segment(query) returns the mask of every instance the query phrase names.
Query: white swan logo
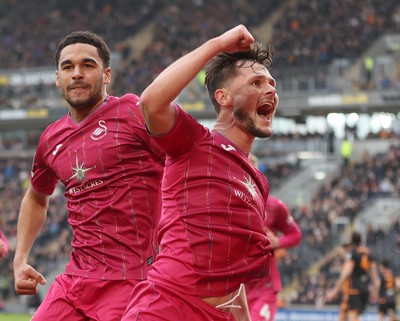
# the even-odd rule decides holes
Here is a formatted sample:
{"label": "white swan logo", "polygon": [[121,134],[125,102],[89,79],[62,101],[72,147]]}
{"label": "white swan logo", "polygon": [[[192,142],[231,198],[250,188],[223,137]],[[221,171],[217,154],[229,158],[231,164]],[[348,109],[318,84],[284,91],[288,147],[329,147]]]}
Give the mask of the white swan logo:
{"label": "white swan logo", "polygon": [[96,128],[92,133],[90,137],[94,140],[96,141],[101,139],[107,135],[108,131],[106,124],[104,120],[100,120],[98,123],[99,127]]}

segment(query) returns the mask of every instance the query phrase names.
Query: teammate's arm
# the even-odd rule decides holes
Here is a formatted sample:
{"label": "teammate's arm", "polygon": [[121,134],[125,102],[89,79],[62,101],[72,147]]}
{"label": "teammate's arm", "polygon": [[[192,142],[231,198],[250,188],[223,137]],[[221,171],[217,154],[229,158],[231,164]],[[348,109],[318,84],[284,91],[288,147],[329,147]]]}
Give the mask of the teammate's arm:
{"label": "teammate's arm", "polygon": [[290,213],[290,212],[286,204],[279,200],[279,219],[277,228],[282,234],[277,237],[278,245],[277,243],[277,248],[288,248],[296,246],[300,244],[302,237],[302,233],[300,228],[294,220]]}
{"label": "teammate's arm", "polygon": [[31,185],[25,194],[21,203],[17,228],[17,242],[13,265],[14,265],[14,269],[15,289],[18,294],[32,294],[36,293],[38,284],[46,284],[44,277],[34,269],[34,268],[27,264],[29,254],[35,240],[45,221],[49,202],[49,196],[36,192]]}

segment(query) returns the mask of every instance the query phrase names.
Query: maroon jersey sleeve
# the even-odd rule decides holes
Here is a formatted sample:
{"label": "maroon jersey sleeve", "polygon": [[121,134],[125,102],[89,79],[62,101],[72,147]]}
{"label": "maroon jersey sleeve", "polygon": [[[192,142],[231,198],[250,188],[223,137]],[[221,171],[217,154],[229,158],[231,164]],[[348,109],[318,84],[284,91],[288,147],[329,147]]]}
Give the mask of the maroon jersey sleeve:
{"label": "maroon jersey sleeve", "polygon": [[[56,186],[58,179],[54,173],[46,164],[44,160],[43,149],[46,142],[47,130],[42,135],[37,147],[33,161],[33,164],[31,172],[31,183],[34,189],[39,192],[48,195],[52,194]],[[52,152],[55,153],[56,149]]]}
{"label": "maroon jersey sleeve", "polygon": [[288,208],[284,202],[271,196],[270,195],[267,202],[274,202],[273,209],[273,213],[276,217],[274,224],[276,228],[281,234],[278,239],[279,239],[279,248],[286,248],[293,247],[300,244],[302,236],[301,231],[299,227],[292,217]]}

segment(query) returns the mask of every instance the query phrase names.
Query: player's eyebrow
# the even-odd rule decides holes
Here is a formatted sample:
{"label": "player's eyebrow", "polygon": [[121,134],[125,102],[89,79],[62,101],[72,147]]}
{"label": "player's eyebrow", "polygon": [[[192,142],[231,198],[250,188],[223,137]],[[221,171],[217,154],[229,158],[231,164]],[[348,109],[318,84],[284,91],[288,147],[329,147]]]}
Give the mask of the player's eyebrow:
{"label": "player's eyebrow", "polygon": [[[83,58],[81,61],[81,63],[90,63],[97,64],[97,61],[95,59],[91,58]],[[61,66],[70,64],[74,64],[72,62],[72,60],[68,59],[63,61],[62,61],[60,65]]]}

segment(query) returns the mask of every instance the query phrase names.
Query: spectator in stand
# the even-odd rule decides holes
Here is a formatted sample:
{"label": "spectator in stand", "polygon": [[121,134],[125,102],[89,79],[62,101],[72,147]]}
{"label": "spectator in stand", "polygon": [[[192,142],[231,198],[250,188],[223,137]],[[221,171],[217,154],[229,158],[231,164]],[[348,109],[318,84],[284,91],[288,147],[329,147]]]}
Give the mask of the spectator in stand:
{"label": "spectator in stand", "polygon": [[351,140],[347,137],[345,137],[342,142],[340,147],[340,151],[342,158],[343,163],[342,164],[342,168],[345,169],[348,165],[351,159],[352,154],[353,150],[353,144]]}
{"label": "spectator in stand", "polygon": [[58,275],[32,319],[34,321],[78,320],[119,321],[127,305],[128,295],[136,284],[146,278],[147,272],[159,251],[155,238],[161,206],[160,187],[165,155],[151,140],[146,131],[144,120],[138,105],[138,98],[134,93],[118,97],[108,95],[106,89],[111,80],[110,51],[105,42],[95,34],[83,30],[68,34],[58,45],[55,56],[56,68],[56,82],[69,106],[68,114],[45,129],[38,144],[32,166],[31,183],[22,200],[17,224],[17,244],[14,260],[15,289],[17,294],[36,294],[38,284],[44,285],[46,281],[42,274],[27,262],[34,242],[46,219],[50,198],[60,180],[65,186],[69,221],[73,236],[70,260],[63,274]]}
{"label": "spectator in stand", "polygon": [[[276,313],[278,309],[278,295],[282,288],[277,262],[283,254],[281,253],[286,249],[300,244],[302,235],[299,227],[293,219],[286,205],[281,200],[269,195],[266,204],[266,214],[264,222],[267,235],[270,241],[272,252],[270,267],[271,269],[270,275],[266,278],[253,280],[245,284],[251,318],[252,321],[274,321]],[[258,168],[258,158],[254,155],[250,153],[249,159],[256,168]]]}

